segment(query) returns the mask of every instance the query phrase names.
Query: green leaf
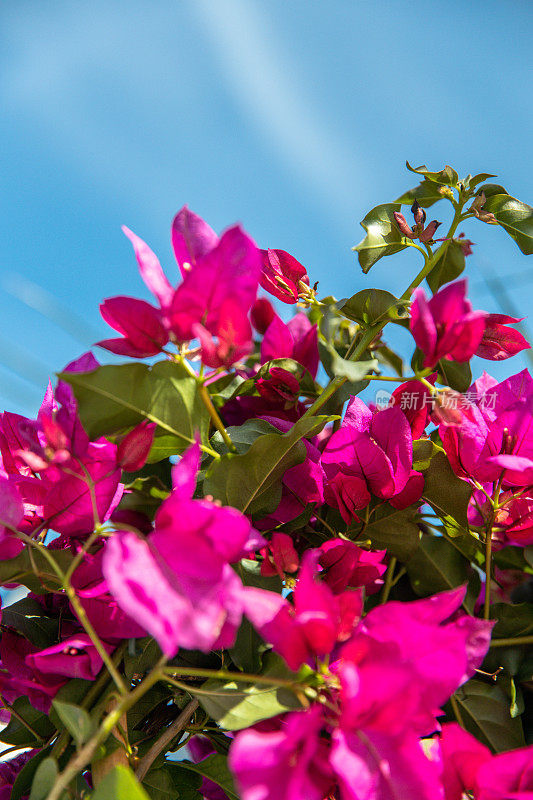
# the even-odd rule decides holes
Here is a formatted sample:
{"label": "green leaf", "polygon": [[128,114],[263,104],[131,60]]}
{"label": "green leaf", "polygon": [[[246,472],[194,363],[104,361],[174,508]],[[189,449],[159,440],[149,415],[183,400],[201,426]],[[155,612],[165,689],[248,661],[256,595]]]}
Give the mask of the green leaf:
{"label": "green leaf", "polygon": [[438,184],[433,181],[424,179],[419,185],[409,190],[399,197],[395,202],[400,204],[411,206],[416,199],[422,208],[428,208],[443,198],[443,195]]}
{"label": "green leaf", "polygon": [[367,273],[376,262],[383,257],[394,254],[404,249],[407,245],[404,238],[394,222],[393,213],[401,209],[400,203],[390,203],[377,206],[370,211],[360,223],[367,233],[365,238],[353,250],[358,253],[358,259],[363,272]]}
{"label": "green leaf", "polygon": [[376,512],[371,523],[367,525],[361,533],[361,537],[370,539],[373,547],[379,549],[387,549],[389,553],[393,555],[403,562],[407,560],[418,547],[420,535],[418,520],[417,508],[413,506],[402,510],[398,510],[387,504],[383,504]]}
{"label": "green leaf", "polygon": [[[47,716],[34,708],[30,703],[27,697],[22,696],[14,700],[13,707],[19,716],[23,718],[42,740],[47,740],[52,735],[55,729]],[[36,738],[25,725],[24,725],[12,714],[9,723],[0,733],[0,741],[8,745],[17,745],[21,747],[36,747],[42,745],[42,741]]]}
{"label": "green leaf", "polygon": [[[267,434],[280,432],[274,426],[265,420],[259,419],[248,419],[240,426],[231,426],[226,430],[229,436],[236,449],[237,453],[242,454],[248,451],[252,444],[261,436]],[[214,450],[222,455],[227,453],[228,449],[220,433],[217,431],[211,438],[210,443]]]}
{"label": "green leaf", "polygon": [[[467,509],[472,490],[470,484],[458,478],[453,471],[445,454],[441,449],[433,445],[434,450],[427,468],[423,472],[425,483],[422,497],[443,520],[454,520],[461,528],[468,529]],[[416,464],[422,450],[416,441],[414,445],[414,460]],[[426,443],[423,439],[424,452],[427,452]]]}
{"label": "green leaf", "polygon": [[2,625],[14,629],[20,633],[34,645],[40,649],[43,649],[58,641],[58,619],[53,619],[45,615],[43,608],[33,597],[26,597],[2,609]]}
{"label": "green leaf", "polygon": [[58,775],[58,766],[56,760],[50,757],[46,757],[38,766],[33,779],[29,800],[45,800],[52,788]]}
{"label": "green leaf", "polygon": [[133,644],[132,648],[128,647],[124,655],[124,669],[126,677],[131,680],[134,674],[143,675],[151,669],[159,660],[162,654],[157,642],[151,637],[144,637],[146,638],[130,640]]}
{"label": "green leaf", "polygon": [[305,459],[306,453],[302,438],[316,435],[330,419],[326,415],[308,418],[303,417],[285,434],[273,433],[259,436],[245,454],[226,454],[212,464],[207,473],[204,483],[204,493],[221,500],[223,504],[232,506],[248,514],[260,514],[264,516],[268,509],[273,510],[279,503],[281,488],[281,479],[286,470]]}
{"label": "green leaf", "polygon": [[490,614],[492,618],[497,620],[492,635],[492,639],[505,638],[512,638],[522,636],[527,636],[533,634],[533,604],[529,603],[523,603],[510,605],[505,603],[496,603],[491,605]]}
{"label": "green leaf", "polygon": [[472,375],[469,362],[461,363],[445,359],[441,359],[437,364],[438,378],[439,382],[446,385],[455,390],[463,393],[467,391],[472,382]]}
{"label": "green leaf", "polygon": [[[262,666],[262,652],[264,648],[263,641],[253,626],[247,618],[243,617],[234,645],[229,651],[232,661],[245,672],[258,674]],[[244,585],[281,593],[283,586],[279,576],[265,576],[261,574],[259,562],[248,559],[242,559],[239,565],[238,572]]]}
{"label": "green leaf", "polygon": [[79,748],[91,737],[95,730],[95,726],[93,721],[86,710],[74,704],[54,699],[52,705],[64,726],[71,735]]}
{"label": "green leaf", "polygon": [[158,460],[166,455],[179,454],[193,442],[196,432],[200,432],[202,442],[206,443],[209,425],[209,415],[198,395],[196,381],[182,364],[161,360],[152,366],[136,363],[114,366],[103,366],[86,373],[63,373],[58,376],[72,386],[77,400],[82,423],[89,436],[93,439],[103,435],[117,433],[136,425],[144,419],[157,423],[156,438],[150,460]]}
{"label": "green leaf", "polygon": [[143,786],[148,792],[152,800],[202,800],[202,796],[199,791],[201,783],[201,779],[186,771],[177,770],[174,764],[168,764],[167,768],[151,769],[143,780]]}
{"label": "green leaf", "polygon": [[421,539],[419,546],[414,554],[406,564],[407,571],[414,591],[420,596],[428,596],[438,592],[453,589],[468,581],[470,569],[470,563],[445,537],[425,536]]}
{"label": "green leaf", "polygon": [[34,755],[22,768],[17,775],[12,790],[10,800],[19,800],[23,797],[28,797],[30,793],[34,776],[40,764],[43,760],[47,759],[51,751],[51,748],[43,748]]}
{"label": "green leaf", "polygon": [[342,358],[337,354],[332,354],[332,359],[330,363],[329,368],[335,377],[347,378],[350,383],[355,385],[368,382],[361,380],[367,375],[371,374],[377,370],[379,365],[377,359],[371,359],[364,361],[360,361],[356,362]]}
{"label": "green leaf", "polygon": [[465,256],[459,240],[453,239],[451,241],[445,242],[441,245],[435,253],[436,260],[434,266],[426,279],[431,291],[435,294],[441,286],[454,280],[461,275],[465,267]]}
{"label": "green leaf", "polygon": [[[36,594],[43,594],[50,590],[46,586],[59,584],[58,577],[43,554],[44,544],[41,549],[25,547],[15,558],[0,560],[0,585],[11,583],[24,585]],[[51,554],[61,570],[65,571],[72,561],[74,556],[70,551],[60,550],[52,550]]]}
{"label": "green leaf", "polygon": [[149,800],[149,796],[136,779],[132,771],[124,766],[117,766],[103,778],[91,795],[91,800]]}
{"label": "green leaf", "polygon": [[[223,728],[229,730],[239,730],[250,726],[261,720],[267,719],[290,710],[301,708],[299,700],[288,688],[273,687],[263,684],[238,683],[238,672],[234,681],[209,680],[202,685],[198,699],[209,715]],[[264,660],[266,667],[263,676],[285,679],[297,679],[297,675],[289,670],[284,661],[273,653],[268,653]],[[194,687],[189,687],[190,694],[194,694]]]}
{"label": "green leaf", "polygon": [[179,767],[193,772],[207,778],[215,783],[223,790],[230,800],[239,800],[239,796],[236,792],[232,776],[227,765],[227,757],[220,754],[213,754],[197,763],[193,763],[185,760],[179,762]]}
{"label": "green leaf", "polygon": [[473,176],[469,176],[463,180],[463,183],[467,189],[473,189],[480,183],[490,178],[496,177],[495,175],[488,173],[480,173]]}
{"label": "green leaf", "polygon": [[340,300],[337,304],[338,309],[346,318],[368,325],[372,325],[380,321],[404,319],[409,317],[408,302],[397,298],[388,291],[377,289],[363,289],[348,299]]}
{"label": "green leaf", "polygon": [[506,194],[494,194],[487,198],[483,210],[493,214],[499,224],[515,241],[522,252],[527,255],[533,254],[533,207],[518,200]]}
{"label": "green leaf", "polygon": [[507,546],[493,554],[493,558],[498,567],[502,569],[515,569],[525,572],[529,574],[533,574],[533,567],[530,561],[528,561],[528,548],[531,552],[532,547],[526,548],[515,546]]}
{"label": "green leaf", "polygon": [[476,679],[472,679],[456,691],[454,696],[459,706],[461,717],[467,730],[496,753],[518,748],[525,745],[524,735],[520,718],[511,716],[509,699],[505,693],[498,685],[488,684]]}
{"label": "green leaf", "polygon": [[[369,381],[358,379],[354,381],[348,380],[342,385],[328,401],[322,409],[327,412],[332,412],[341,408],[345,401],[351,396],[355,396],[368,386]],[[340,373],[344,371],[345,364],[349,363],[338,354],[332,344],[319,340],[319,350],[321,362],[329,378],[340,377]],[[361,370],[364,370],[364,375],[370,374],[375,368],[376,360],[370,358],[366,361],[352,362],[362,365]],[[357,370],[351,374],[360,374]]]}
{"label": "green leaf", "polygon": [[406,165],[409,170],[417,174],[423,175],[425,179],[443,185],[448,185],[456,188],[458,181],[458,175],[456,171],[448,165],[438,172],[430,172],[425,165],[414,168],[406,160]]}

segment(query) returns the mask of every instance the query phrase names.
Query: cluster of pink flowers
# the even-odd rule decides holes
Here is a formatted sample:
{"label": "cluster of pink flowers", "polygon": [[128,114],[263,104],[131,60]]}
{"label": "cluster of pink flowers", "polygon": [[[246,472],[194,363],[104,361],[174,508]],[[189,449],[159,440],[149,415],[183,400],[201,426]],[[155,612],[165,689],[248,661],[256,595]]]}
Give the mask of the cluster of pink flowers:
{"label": "cluster of pink flowers", "polygon": [[[445,407],[453,387],[438,388],[447,362],[468,362],[474,354],[497,362],[530,347],[519,331],[507,326],[520,319],[473,310],[466,296],[466,280],[446,285],[428,301],[422,288],[411,293],[410,331],[421,356],[412,362],[421,366],[409,379],[399,378],[389,407],[368,405],[354,394],[319,417],[321,355],[336,345],[340,359],[344,332],[361,333],[329,302],[332,339],[318,326],[323,314],[305,267],[283,249],[259,249],[239,225],[227,229],[221,236],[185,206],[172,221],[172,246],[182,280],[175,289],[151,249],[126,227],[142,276],[157,304],[130,297],[109,298],[100,306],[103,319],[121,335],[97,344],[120,356],[142,359],[159,356],[185,365],[216,435],[206,435],[195,416],[187,419],[193,443],[166,462],[170,486],[158,482],[149,464],[159,426],[142,404],[135,406],[134,385],[124,406],[138,409],[137,425],[107,420],[106,436],[91,439],[83,426],[85,408],[73,387],[81,374],[89,383],[104,370],[89,352],[66,367],[56,388],[49,385],[35,421],[5,411],[0,420],[0,561],[7,564],[27,555],[31,564],[8,572],[4,584],[17,585],[25,569],[32,571],[32,560],[43,549],[66,570],[44,577],[35,566],[29,601],[36,612],[56,624],[56,633],[46,647],[16,629],[6,608],[0,643],[0,695],[3,721],[14,719],[13,704],[27,697],[36,712],[48,715],[53,700],[73,678],[91,683],[108,668],[110,655],[119,671],[125,641],[135,655],[136,640],[149,637],[157,643],[168,667],[203,664],[210,653],[214,678],[224,675],[239,683],[240,663],[234,652],[243,629],[259,662],[266,650],[274,650],[285,667],[286,687],[294,687],[300,710],[260,715],[227,738],[228,762],[242,800],[526,800],[533,797],[533,747],[496,754],[454,722],[453,712],[443,708],[458,689],[482,672],[496,620],[471,614],[477,596],[467,598],[467,576],[478,576],[479,562],[449,591],[419,592],[410,582],[410,553],[398,573],[395,532],[388,529],[387,550],[373,542],[382,519],[408,519],[415,530],[415,551],[432,537],[444,541],[448,511],[441,513],[443,528],[431,527],[423,512],[432,503],[424,457],[413,466],[416,447],[427,446],[447,461],[450,478],[472,488],[467,510],[472,531],[463,534],[489,545],[533,545],[533,381],[526,369],[501,383],[484,373],[453,413]],[[257,477],[257,486],[242,504],[224,505],[211,488],[239,463],[243,485]],[[394,213],[396,226],[408,242],[417,239],[430,247],[437,225],[414,203],[415,226]],[[296,422],[315,421],[274,461],[264,447],[255,463],[249,457],[262,436],[287,443]],[[32,752],[0,765],[0,798],[5,798]],[[211,743],[207,739],[192,739],[191,751],[199,770],[213,745],[222,752],[223,729]],[[300,310],[287,322],[266,297],[256,297],[259,289]],[[227,796],[221,786],[204,779],[198,796],[219,800]],[[208,668],[184,670],[185,678],[205,678]],[[379,353],[381,327],[367,347]],[[261,489],[263,506],[251,503]],[[208,735],[217,719],[205,721]],[[255,578],[246,580],[244,562]],[[185,686],[193,696],[199,684]]]}

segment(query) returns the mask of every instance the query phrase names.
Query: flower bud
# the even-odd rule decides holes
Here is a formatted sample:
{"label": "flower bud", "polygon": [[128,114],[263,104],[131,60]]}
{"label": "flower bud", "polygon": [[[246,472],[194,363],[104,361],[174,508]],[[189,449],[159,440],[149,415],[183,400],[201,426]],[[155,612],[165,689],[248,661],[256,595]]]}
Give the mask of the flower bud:
{"label": "flower bud", "polygon": [[250,316],[253,327],[261,334],[264,334],[275,316],[274,308],[268,299],[261,297],[262,298],[257,298],[252,307]]}
{"label": "flower bud", "polygon": [[133,472],[139,470],[145,464],[153,442],[156,425],[157,424],[144,420],[125,436],[123,440],[119,443],[117,454],[119,463],[123,469],[128,472]]}

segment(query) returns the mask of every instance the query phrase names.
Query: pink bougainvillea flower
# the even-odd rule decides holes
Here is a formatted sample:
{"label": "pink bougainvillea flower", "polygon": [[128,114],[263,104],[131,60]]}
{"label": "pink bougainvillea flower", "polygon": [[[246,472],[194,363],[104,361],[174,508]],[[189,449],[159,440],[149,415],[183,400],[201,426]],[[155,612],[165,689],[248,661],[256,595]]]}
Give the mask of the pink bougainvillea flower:
{"label": "pink bougainvillea flower", "polygon": [[492,537],[493,547],[499,549],[505,545],[510,544],[523,547],[533,544],[533,497],[531,491],[516,497],[511,489],[501,492],[498,499],[498,508],[495,514],[487,495],[491,494],[492,484],[486,484],[481,491],[475,488],[468,509],[468,517],[470,524],[484,526],[490,521],[492,522]]}
{"label": "pink bougainvillea flower", "polygon": [[255,299],[261,266],[259,251],[250,237],[237,225],[228,229],[213,248],[197,258],[193,268],[186,271],[183,281],[175,292],[170,310],[168,323],[171,330],[178,341],[188,341],[195,337],[194,325],[199,323],[211,333],[217,336],[221,319],[221,314],[226,300],[232,299],[240,308],[243,313],[247,313]]}
{"label": "pink bougainvillea flower", "polygon": [[277,249],[275,250],[261,250],[262,258],[262,270],[260,278],[261,286],[277,298],[288,304],[296,304],[300,296],[308,297],[310,291],[309,286],[309,279],[305,267],[286,251]]}
{"label": "pink bougainvillea flower", "polygon": [[486,313],[482,311],[473,311],[471,304],[466,298],[467,280],[461,280],[445,286],[428,301],[423,289],[419,288],[413,292],[410,328],[416,343],[424,355],[423,368],[432,368],[443,358],[462,362],[469,361],[480,345],[485,328]]}
{"label": "pink bougainvillea flower", "polygon": [[476,480],[482,484],[495,481],[502,477],[504,488],[529,486],[533,481],[533,380],[526,370],[496,385],[488,375],[475,384],[469,395],[471,402],[463,411],[460,425],[440,425],[439,432],[451,466],[459,477]]}
{"label": "pink bougainvillea flower", "polygon": [[[411,428],[412,436],[413,440],[421,438],[430,420],[433,407],[433,403],[432,396],[427,386],[421,382],[413,380],[402,384],[392,393],[389,405],[394,405],[402,410],[407,418]],[[435,374],[427,378],[431,383],[435,382],[437,375]]]}
{"label": "pink bougainvillea flower", "polygon": [[[79,678],[87,680],[94,680],[103,665],[102,659],[89,637],[85,634],[80,634],[70,637],[57,644],[40,651],[28,654],[25,658],[26,663],[40,680],[46,683],[51,679],[59,680],[63,678]],[[108,644],[103,643],[106,650],[110,653],[115,649]]]}
{"label": "pink bougainvillea flower", "polygon": [[383,583],[381,577],[385,572],[387,567],[383,562],[386,551],[379,551],[373,552],[364,550],[350,541],[343,539],[333,539],[322,544],[320,548],[321,553],[319,563],[325,571],[321,573],[321,577],[334,593],[338,594],[348,588],[364,587],[366,594],[373,594],[380,590]]}
{"label": "pink bougainvillea flower", "polygon": [[411,798],[419,800],[442,800],[442,790],[437,766],[426,756],[418,739],[411,734],[396,738],[383,733],[371,732],[354,733],[339,729],[333,732],[330,761],[339,783],[341,800],[397,800]]}
{"label": "pink bougainvillea flower", "polygon": [[[5,412],[2,416],[2,430],[0,441],[4,470],[19,492],[24,504],[24,517],[21,530],[32,530],[45,520],[48,527],[65,536],[79,536],[93,531],[96,523],[104,523],[118,506],[124,487],[120,482],[121,472],[117,457],[117,446],[102,437],[92,443],[84,430],[78,417],[76,403],[70,390],[60,383],[57,390],[62,402],[60,407],[49,386],[36,421]],[[72,370],[91,363],[85,358],[66,368]]]}
{"label": "pink bougainvillea flower", "polygon": [[[372,609],[360,624],[355,634],[342,650],[337,670],[341,680],[343,703],[341,725],[353,730],[364,727],[395,734],[391,725],[398,726],[397,734],[407,727],[417,735],[429,735],[437,726],[436,715],[453,692],[470,677],[481,664],[490,644],[491,630],[495,623],[463,615],[451,622],[447,621],[458,609],[465,596],[465,586],[410,603],[392,602]],[[384,683],[378,676],[381,670],[391,676],[386,682],[389,701],[375,694],[383,691]],[[359,688],[364,680],[364,692]],[[383,647],[379,648],[372,643],[380,643]],[[395,702],[399,707],[394,711]]]}
{"label": "pink bougainvillea flower", "polygon": [[139,268],[142,279],[147,287],[157,299],[162,309],[166,309],[172,301],[174,290],[164,273],[157,257],[146,243],[130,230],[126,226],[122,226],[122,230],[132,244]]}
{"label": "pink bougainvillea flower", "polygon": [[501,314],[487,314],[485,322],[485,329],[480,343],[474,355],[490,360],[500,361],[509,358],[526,349],[530,349],[531,345],[520,332],[507,326],[520,322],[524,319]]}
{"label": "pink bougainvillea flower", "polygon": [[221,305],[216,331],[216,338],[200,323],[193,324],[193,332],[199,338],[201,347],[201,359],[204,364],[213,368],[228,367],[238,361],[244,360],[250,353],[253,347],[251,326],[246,313],[238,302],[231,298],[227,298]]}
{"label": "pink bougainvillea flower", "polygon": [[114,297],[106,299],[101,305],[100,310],[103,318],[109,325],[123,335],[119,338],[108,339],[99,341],[97,345],[117,354],[137,358],[143,358],[160,353],[167,343],[169,339],[160,311],[143,300],[126,297]]}
{"label": "pink bougainvillea flower", "polygon": [[444,788],[445,800],[461,800],[465,791],[473,794],[476,781],[476,775],[481,765],[492,758],[491,751],[456,723],[448,723],[443,725],[440,737],[440,759],[442,766],[442,780]]}
{"label": "pink bougainvillea flower", "polygon": [[266,332],[261,345],[261,363],[278,358],[291,358],[307,368],[312,378],[316,377],[319,361],[317,326],[312,324],[304,313],[300,312],[285,324],[279,316],[275,315]]}
{"label": "pink bougainvillea flower", "polygon": [[39,750],[33,749],[11,758],[3,759],[0,763],[0,800],[11,800],[14,783],[18,775],[22,769],[32,758],[38,754]]}
{"label": "pink bougainvillea flower", "polygon": [[244,603],[245,613],[262,637],[273,645],[274,649],[282,655],[291,669],[296,670],[304,663],[312,663],[314,659],[330,654],[337,642],[347,641],[362,613],[362,596],[360,591],[347,591],[335,596],[327,585],[317,580],[317,562],[320,555],[318,551],[308,551],[303,560],[294,592],[294,606],[286,599],[277,593],[247,586],[244,591]]}
{"label": "pink bougainvillea flower", "polygon": [[293,573],[297,571],[299,564],[299,558],[294,546],[292,538],[287,534],[280,532],[274,532],[269,543],[261,552],[263,556],[263,560],[261,564],[261,575],[270,576],[278,574],[283,581],[286,573]]}
{"label": "pink bougainvillea flower", "polygon": [[412,470],[412,435],[408,420],[400,409],[393,406],[373,413],[358,397],[353,397],[348,406],[342,426],[328,441],[321,459],[327,478],[325,498],[329,504],[338,507],[343,518],[347,523],[356,516],[356,510],[364,508],[370,500],[370,493],[389,501],[397,508],[407,507],[420,498],[423,490],[423,475]]}
{"label": "pink bougainvillea flower", "polygon": [[[234,362],[228,358],[228,352],[239,347],[244,355],[251,349],[251,327],[243,321],[255,299],[261,270],[261,255],[257,247],[238,225],[230,228],[219,238],[205,222],[185,206],[175,217],[172,227],[172,243],[183,281],[175,290],[165,276],[157,258],[147,244],[126,228],[122,229],[133,245],[142,278],[157,300],[159,309],[142,300],[124,297],[109,298],[100,308],[104,319],[124,337],[103,341],[98,344],[118,354],[141,358],[159,353],[169,340],[184,342],[194,339],[200,333],[193,328],[200,325],[207,359],[220,361],[224,366]],[[227,303],[231,300],[240,309],[239,319],[228,311]],[[215,348],[210,336],[219,338],[219,347]]]}
{"label": "pink bougainvillea flower", "polygon": [[174,655],[180,647],[207,650],[232,646],[242,615],[242,583],[230,565],[248,553],[265,545],[265,541],[252,529],[248,519],[234,508],[219,506],[207,500],[192,500],[200,456],[199,446],[195,443],[184,455],[173,471],[173,492],[161,505],[156,515],[154,532],[145,540],[130,532],[117,532],[106,544],[103,560],[103,572],[109,590],[123,610],[142,625],[157,640],[166,655]]}
{"label": "pink bougainvillea flower", "polygon": [[322,721],[320,708],[315,706],[304,712],[291,713],[266,725],[248,729],[238,733],[230,749],[229,764],[243,800],[323,800],[334,789],[335,779],[328,761],[329,748],[327,740],[321,736]]}
{"label": "pink bougainvillea flower", "polygon": [[200,259],[215,248],[219,240],[218,236],[204,220],[193,212],[185,205],[174,218],[172,223],[171,238],[175,257],[183,278],[188,271],[194,267]]}
{"label": "pink bougainvillea flower", "polygon": [[489,749],[455,723],[443,724],[440,740],[440,757],[445,800],[461,800],[466,791],[477,800],[533,800],[533,747],[525,747],[507,752],[492,755]]}
{"label": "pink bougainvillea flower", "polygon": [[24,506],[22,498],[16,484],[8,479],[0,476],[0,540],[10,535],[12,529],[17,529],[24,517]]}

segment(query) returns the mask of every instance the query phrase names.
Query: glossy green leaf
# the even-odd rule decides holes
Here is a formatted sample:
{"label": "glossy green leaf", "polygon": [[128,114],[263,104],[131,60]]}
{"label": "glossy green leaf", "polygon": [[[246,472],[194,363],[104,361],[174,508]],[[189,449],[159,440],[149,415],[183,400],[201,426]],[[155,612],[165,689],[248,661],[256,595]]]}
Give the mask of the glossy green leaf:
{"label": "glossy green leaf", "polygon": [[406,565],[407,571],[414,591],[420,596],[426,597],[437,592],[453,589],[467,582],[470,570],[470,563],[445,537],[423,536],[418,548]]}
{"label": "glossy green leaf", "polygon": [[197,763],[193,763],[185,760],[179,762],[179,767],[193,772],[216,783],[225,793],[230,800],[239,800],[239,796],[236,792],[232,776],[227,765],[227,757],[220,754],[213,754]]}
{"label": "glossy green leaf", "polygon": [[66,729],[79,747],[85,743],[91,737],[95,730],[95,726],[93,721],[86,710],[74,704],[54,699],[52,705],[58,716]]}
{"label": "glossy green leaf", "polygon": [[496,177],[495,175],[488,173],[479,173],[474,176],[469,175],[466,179],[463,180],[463,183],[466,189],[472,189],[476,187],[480,183],[490,178]]}
{"label": "glossy green leaf", "polygon": [[203,796],[200,792],[201,777],[188,770],[183,769],[175,763],[167,762],[164,767],[150,770],[143,780],[143,786],[150,795],[151,800],[202,800]]}
{"label": "glossy green leaf", "polygon": [[400,204],[411,206],[416,199],[422,208],[428,208],[443,198],[440,185],[432,181],[424,178],[421,183],[406,192],[395,201]]}
{"label": "glossy green leaf", "polygon": [[[14,701],[13,706],[19,717],[22,717],[41,739],[46,740],[53,734],[54,728],[47,715],[35,709],[30,703],[27,697],[21,696]],[[0,733],[0,741],[8,745],[17,745],[21,747],[38,747],[42,744],[19,719],[12,715],[8,724]]]}
{"label": "glossy green leaf", "polygon": [[406,166],[411,172],[422,175],[428,180],[438,184],[456,187],[458,182],[458,175],[456,171],[448,165],[438,172],[430,172],[425,165],[414,168],[406,160]]}
{"label": "glossy green leaf", "polygon": [[[229,730],[239,730],[250,726],[261,720],[270,718],[286,711],[301,708],[299,700],[288,688],[270,687],[264,684],[238,683],[238,672],[236,679],[232,681],[209,680],[201,686],[202,694],[197,697],[201,704],[210,716],[223,728]],[[296,674],[290,671],[283,660],[270,652],[264,659],[266,667],[262,675],[276,678],[296,680]],[[189,691],[194,694],[192,686]]]}
{"label": "glossy green leaf", "polygon": [[459,240],[453,239],[451,241],[443,242],[434,255],[436,259],[435,265],[427,277],[427,282],[434,295],[441,286],[454,280],[460,276],[464,270],[465,266],[465,256]]}
{"label": "glossy green leaf", "polygon": [[42,605],[30,596],[2,608],[2,625],[14,629],[20,633],[34,645],[41,650],[57,642],[59,622],[55,619],[46,616]]}
{"label": "glossy green leaf", "polygon": [[466,392],[472,383],[472,375],[469,361],[462,363],[445,359],[441,359],[438,363],[436,368],[438,372],[438,381],[443,384],[457,391],[462,393]]}
{"label": "glossy green leaf", "polygon": [[388,291],[377,289],[364,289],[347,299],[340,300],[337,304],[338,310],[347,318],[369,326],[381,321],[396,320],[410,317],[408,304],[403,300],[397,298]]}
{"label": "glossy green leaf", "polygon": [[510,604],[502,603],[496,603],[491,605],[491,618],[498,620],[492,632],[492,639],[505,638],[513,638],[521,636],[528,636],[533,634],[533,604],[529,603]]}
{"label": "glossy green leaf", "polygon": [[91,795],[89,800],[150,800],[148,795],[144,789],[136,779],[132,771],[124,766],[117,766],[103,778]]}
{"label": "glossy green leaf", "polygon": [[[265,420],[259,419],[249,419],[239,426],[231,426],[227,428],[227,432],[238,454],[242,454],[248,451],[252,444],[262,435],[280,432],[274,426]],[[218,430],[211,438],[210,443],[214,450],[222,455],[227,453],[228,449]]]}
{"label": "glossy green leaf", "polygon": [[[44,556],[41,549],[34,548],[30,549],[26,546],[15,558],[0,560],[0,585],[11,583],[24,585],[36,594],[45,594],[48,587],[56,588],[59,582],[57,576],[49,562]],[[51,554],[56,562],[63,571],[67,569],[73,559],[73,555],[70,551],[60,550],[52,550]]]}
{"label": "glossy green leaf", "polygon": [[329,419],[326,415],[308,418],[302,417],[286,434],[274,433],[263,435],[256,439],[247,452],[242,454],[229,453],[214,461],[207,473],[204,485],[204,492],[218,499],[225,505],[230,505],[249,514],[264,514],[267,509],[273,510],[279,502],[281,487],[281,479],[286,470],[304,460],[307,452],[301,438],[317,435]]}
{"label": "glossy green leaf", "polygon": [[472,679],[456,691],[454,696],[458,704],[462,720],[467,730],[496,753],[525,746],[524,734],[520,718],[511,716],[509,698],[498,685],[488,684],[476,679]]}
{"label": "glossy green leaf", "polygon": [[196,382],[182,364],[161,360],[152,366],[136,363],[114,366],[103,366],[86,373],[62,373],[59,377],[69,383],[73,388],[78,404],[81,421],[89,436],[93,439],[103,435],[116,433],[136,425],[144,419],[157,423],[156,435],[151,460],[157,460],[167,455],[180,453],[192,443],[198,430],[205,444],[209,426],[209,415],[198,395]]}
{"label": "glossy green leaf", "polygon": [[59,772],[57,763],[55,758],[47,757],[39,764],[35,773],[32,784],[29,800],[45,800],[52,788]]}
{"label": "glossy green leaf", "polygon": [[526,548],[515,546],[507,546],[493,554],[493,558],[498,567],[502,569],[514,569],[533,574],[533,566],[531,558],[533,554],[533,546]]}
{"label": "glossy green leaf", "polygon": [[[360,535],[361,539],[369,539],[374,549],[386,549],[390,554],[395,556],[402,562],[406,561],[416,550],[419,543],[420,533],[418,524],[419,518],[415,507],[399,510],[395,509],[387,503],[379,507],[372,517],[372,521],[366,526]],[[349,529],[355,534],[360,525]]]}
{"label": "glossy green leaf", "polygon": [[[321,362],[329,378],[340,377],[346,377],[346,374],[341,375],[340,373],[346,373],[345,365],[349,362],[338,354],[332,344],[319,340],[319,350]],[[352,380],[348,379],[335,393],[323,407],[323,411],[330,413],[334,413],[339,410],[347,399],[351,396],[355,396],[368,386],[369,381],[360,379]],[[377,363],[374,359],[368,358],[369,359],[351,363],[362,365],[360,367],[350,373],[357,375],[364,371],[364,375],[371,374]]]}
{"label": "glossy green leaf", "polygon": [[405,240],[394,222],[393,213],[402,209],[400,203],[391,203],[375,206],[360,223],[367,233],[364,239],[353,249],[358,255],[359,264],[365,274],[378,260],[385,256],[391,255],[405,249],[406,245]]}
{"label": "glossy green leaf", "polygon": [[515,241],[522,252],[527,255],[533,254],[533,207],[506,194],[494,194],[487,198],[483,210],[493,214],[499,224]]}
{"label": "glossy green leaf", "polygon": [[[470,484],[458,478],[453,471],[445,454],[441,449],[433,445],[433,451],[426,469],[422,469],[425,483],[423,493],[423,499],[430,504],[436,513],[444,520],[453,520],[462,528],[468,529],[467,509],[472,490]],[[423,452],[427,454],[427,443],[423,440],[422,448],[417,442],[414,446],[415,462],[420,465],[415,468],[421,469],[419,458]]]}

